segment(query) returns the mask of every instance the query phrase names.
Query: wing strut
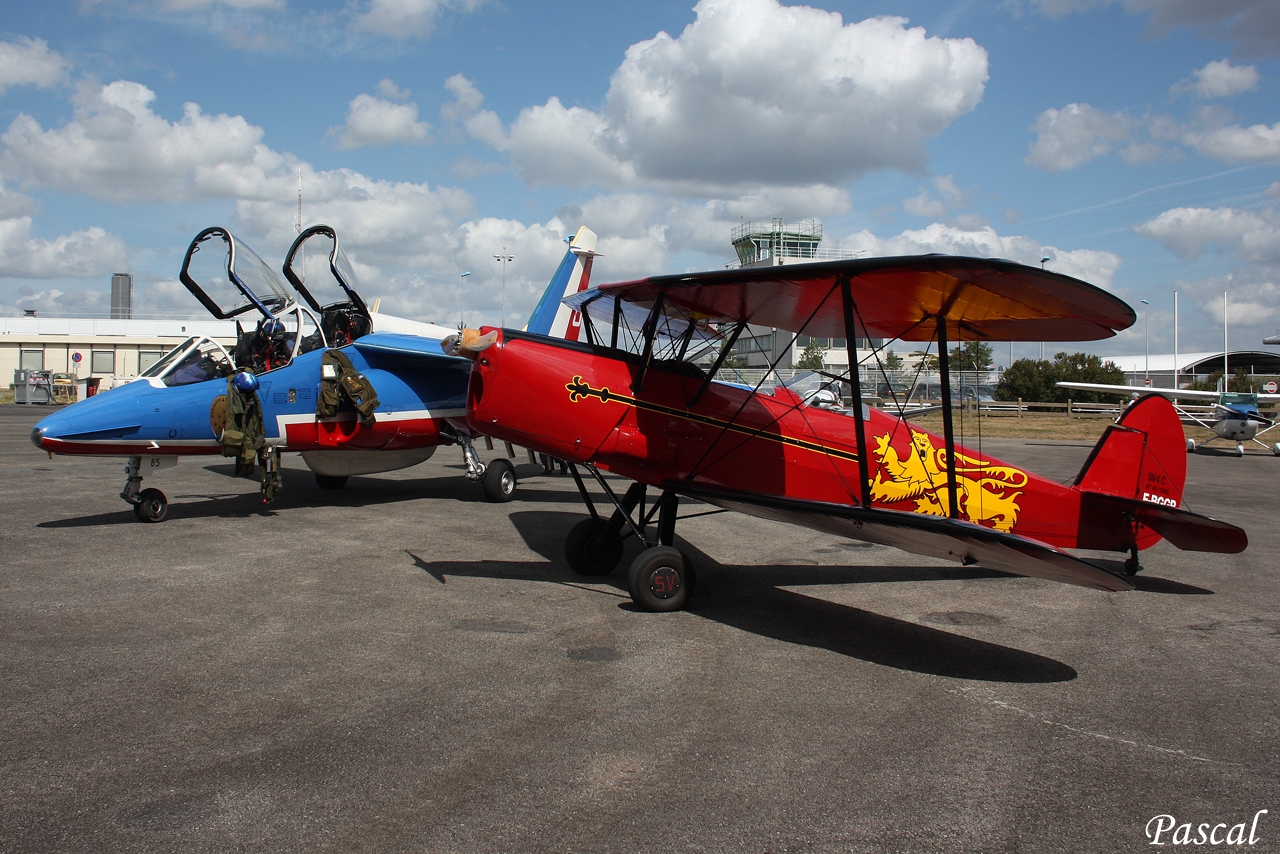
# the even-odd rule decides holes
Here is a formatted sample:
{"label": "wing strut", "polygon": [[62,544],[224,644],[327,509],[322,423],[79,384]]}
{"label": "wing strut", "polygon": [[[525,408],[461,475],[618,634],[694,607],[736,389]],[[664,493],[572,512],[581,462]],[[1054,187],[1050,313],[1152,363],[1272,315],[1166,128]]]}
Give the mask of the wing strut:
{"label": "wing strut", "polygon": [[850,369],[850,378],[853,408],[856,427],[856,439],[858,455],[860,494],[861,503],[865,506],[870,506],[870,481],[867,454],[856,338],[857,329],[854,323],[854,307],[850,279],[842,277],[840,282],[842,297],[846,343]]}
{"label": "wing strut", "polygon": [[728,339],[724,343],[718,356],[712,367],[708,370],[705,378],[690,402],[690,406],[696,405],[709,386],[713,378],[717,375],[728,355],[735,345],[740,335],[747,325],[746,321],[739,321],[734,327]]}
{"label": "wing strut", "polygon": [[937,333],[939,349],[940,383],[943,401],[944,441],[947,460],[947,473],[948,517],[959,519],[957,501],[957,488],[955,466],[955,449],[951,391],[949,373],[949,355],[945,314],[938,314],[937,319]]}

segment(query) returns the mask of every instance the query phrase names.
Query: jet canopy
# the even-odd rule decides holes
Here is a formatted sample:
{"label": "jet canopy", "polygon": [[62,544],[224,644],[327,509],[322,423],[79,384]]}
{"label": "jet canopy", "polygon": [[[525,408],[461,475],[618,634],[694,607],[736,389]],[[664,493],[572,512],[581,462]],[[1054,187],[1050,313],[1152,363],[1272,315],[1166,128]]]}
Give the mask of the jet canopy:
{"label": "jet canopy", "polygon": [[342,248],[332,227],[318,223],[301,232],[286,255],[283,271],[286,278],[302,299],[320,318],[326,340],[333,346],[342,346],[372,330],[372,315],[358,291],[359,282],[352,263]]}

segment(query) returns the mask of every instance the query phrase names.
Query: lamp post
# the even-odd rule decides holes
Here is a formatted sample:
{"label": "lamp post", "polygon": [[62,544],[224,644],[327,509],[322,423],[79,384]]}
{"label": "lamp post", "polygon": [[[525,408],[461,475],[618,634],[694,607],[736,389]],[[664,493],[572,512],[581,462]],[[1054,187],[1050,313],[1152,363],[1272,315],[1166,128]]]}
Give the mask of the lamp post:
{"label": "lamp post", "polygon": [[1145,363],[1145,382],[1146,386],[1150,386],[1149,368],[1149,338],[1148,334],[1149,328],[1149,302],[1145,299],[1140,302],[1148,308],[1144,311],[1144,341]]}
{"label": "lamp post", "polygon": [[501,324],[505,329],[505,267],[507,262],[514,260],[514,257],[506,253],[506,248],[504,245],[502,254],[492,256],[502,263],[502,319]]}
{"label": "lamp post", "polygon": [[464,316],[464,310],[465,278],[471,275],[471,271],[461,272],[460,279],[459,295],[460,297],[460,306],[459,329],[465,329]]}

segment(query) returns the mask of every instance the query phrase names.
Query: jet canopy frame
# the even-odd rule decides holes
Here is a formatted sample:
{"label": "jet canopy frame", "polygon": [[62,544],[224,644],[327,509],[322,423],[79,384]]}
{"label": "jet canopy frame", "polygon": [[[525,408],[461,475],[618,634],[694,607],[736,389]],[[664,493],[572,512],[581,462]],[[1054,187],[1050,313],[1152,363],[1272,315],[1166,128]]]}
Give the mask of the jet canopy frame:
{"label": "jet canopy frame", "polygon": [[[372,331],[372,313],[358,291],[359,281],[352,262],[343,249],[333,228],[324,224],[318,224],[301,231],[286,255],[283,270],[285,277],[310,308],[320,316],[326,339],[336,346],[341,346]],[[325,246],[321,254],[327,258],[327,269],[323,275],[308,277],[308,259],[307,247]]]}

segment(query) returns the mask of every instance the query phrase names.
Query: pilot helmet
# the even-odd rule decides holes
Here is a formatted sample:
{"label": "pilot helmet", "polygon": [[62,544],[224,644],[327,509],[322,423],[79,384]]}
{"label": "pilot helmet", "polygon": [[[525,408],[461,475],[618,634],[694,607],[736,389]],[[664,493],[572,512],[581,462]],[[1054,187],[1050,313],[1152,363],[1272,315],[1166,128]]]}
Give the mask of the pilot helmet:
{"label": "pilot helmet", "polygon": [[236,388],[243,392],[256,391],[259,387],[259,380],[252,372],[246,371],[241,371],[233,378],[233,383]]}

